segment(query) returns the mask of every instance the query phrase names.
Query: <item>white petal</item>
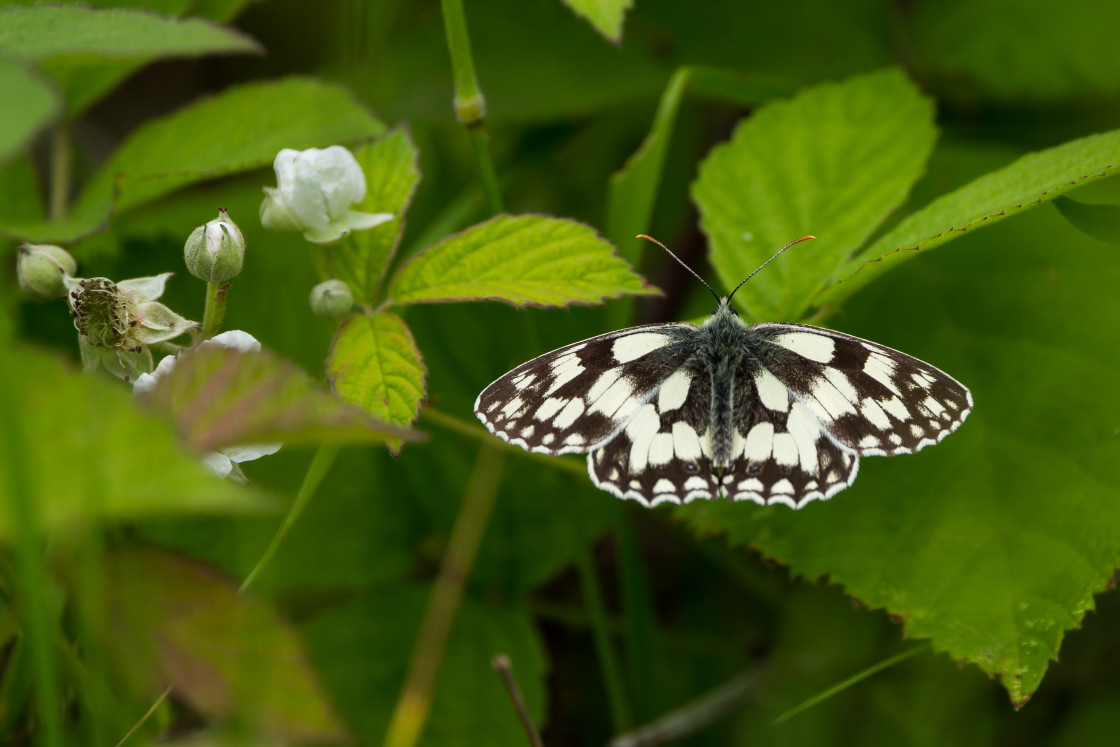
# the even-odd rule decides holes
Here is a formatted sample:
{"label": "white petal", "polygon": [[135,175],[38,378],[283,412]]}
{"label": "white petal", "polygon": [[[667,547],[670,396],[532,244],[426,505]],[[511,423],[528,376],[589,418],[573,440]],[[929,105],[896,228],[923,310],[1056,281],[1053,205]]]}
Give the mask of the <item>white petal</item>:
{"label": "white petal", "polygon": [[123,291],[130,292],[138,304],[157,299],[163,294],[167,280],[175,274],[172,272],[166,272],[159,275],[124,280],[115,284]]}
{"label": "white petal", "polygon": [[355,230],[366,230],[391,220],[396,216],[386,213],[366,213],[350,210],[345,212],[341,218],[333,222],[326,229],[309,229],[303,232],[304,238],[310,242],[323,245],[333,243],[343,238]]}
{"label": "white petal", "polygon": [[211,346],[217,346],[247,352],[255,352],[259,351],[261,347],[260,342],[249,333],[239,330],[231,330],[219,334],[201,343],[200,347]]}
{"label": "white petal", "polygon": [[365,176],[356,160],[350,151],[344,147],[335,145],[317,152],[314,157],[314,164],[321,176],[321,186],[328,215],[332,222],[336,221],[354,204],[364,199],[366,192]]}
{"label": "white petal", "polygon": [[350,230],[366,230],[390,221],[395,217],[394,214],[386,213],[368,213],[352,210],[347,210],[339,220],[335,222],[335,225],[341,224]]}
{"label": "white petal", "polygon": [[226,447],[221,451],[230,461],[238,463],[255,460],[261,457],[273,454],[283,446],[282,442],[277,443],[269,443],[249,444]]}
{"label": "white petal", "polygon": [[158,381],[170,373],[175,367],[177,360],[175,356],[169,355],[163,358],[151,373],[143,373],[134,380],[133,388],[134,394],[142,394],[147,392],[155,387]]}
{"label": "white petal", "polygon": [[274,160],[274,169],[277,179],[277,183],[281,190],[291,186],[294,179],[294,164],[299,155],[299,151],[292,149],[285,148],[280,151]]}
{"label": "white petal", "polygon": [[209,471],[220,478],[224,478],[229,475],[232,469],[232,462],[230,458],[219,452],[210,452],[201,459],[203,466]]}
{"label": "white petal", "polygon": [[324,229],[329,226],[330,220],[323,192],[321,175],[308,151],[304,151],[293,161],[291,179],[279,185],[280,194],[286,207],[300,225],[307,229]]}

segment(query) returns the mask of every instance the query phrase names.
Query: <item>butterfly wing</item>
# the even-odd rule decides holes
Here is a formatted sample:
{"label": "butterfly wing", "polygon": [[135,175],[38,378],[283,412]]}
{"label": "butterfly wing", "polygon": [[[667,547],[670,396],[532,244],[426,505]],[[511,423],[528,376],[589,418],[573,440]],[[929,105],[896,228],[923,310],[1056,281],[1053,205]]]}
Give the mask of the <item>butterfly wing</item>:
{"label": "butterfly wing", "polygon": [[618,433],[661,386],[697,350],[699,329],[691,324],[653,324],[621,330],[565,346],[520,365],[485,388],[475,402],[475,413],[492,433],[527,450],[553,455],[589,451]]}
{"label": "butterfly wing", "polygon": [[623,429],[588,455],[588,470],[594,485],[620,498],[633,499],[651,507],[666,502],[679,503],[719,495],[718,477],[713,469],[710,433],[711,411],[711,372],[700,355],[686,361],[663,382],[656,392],[637,408]]}
{"label": "butterfly wing", "polygon": [[971,410],[973,401],[969,390],[947,374],[925,362],[884,346],[846,334],[807,325],[769,323],[750,326],[744,333],[745,344],[768,372],[809,410],[837,443],[861,455],[890,455],[913,452],[941,440],[961,424]]}

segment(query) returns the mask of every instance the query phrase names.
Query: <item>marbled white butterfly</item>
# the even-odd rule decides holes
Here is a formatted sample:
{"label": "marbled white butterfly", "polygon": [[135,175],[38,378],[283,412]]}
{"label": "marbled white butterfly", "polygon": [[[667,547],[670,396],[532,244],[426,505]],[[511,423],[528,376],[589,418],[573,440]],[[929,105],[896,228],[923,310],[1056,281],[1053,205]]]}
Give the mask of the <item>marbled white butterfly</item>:
{"label": "marbled white butterfly", "polygon": [[[727,297],[717,297],[718,307],[703,324],[673,323],[643,325],[598,336],[547,353],[515,368],[488,386],[475,401],[475,413],[492,433],[527,450],[552,455],[587,451],[589,476],[595,485],[621,498],[635,499],[648,506],[720,497],[799,507],[814,499],[827,499],[854,482],[860,456],[910,453],[940,441],[960,425],[973,407],[970,390],[939,369],[895,350],[842,333],[799,323],[743,323]],[[811,236],[790,243],[745,279],[735,290],[787,248]]]}

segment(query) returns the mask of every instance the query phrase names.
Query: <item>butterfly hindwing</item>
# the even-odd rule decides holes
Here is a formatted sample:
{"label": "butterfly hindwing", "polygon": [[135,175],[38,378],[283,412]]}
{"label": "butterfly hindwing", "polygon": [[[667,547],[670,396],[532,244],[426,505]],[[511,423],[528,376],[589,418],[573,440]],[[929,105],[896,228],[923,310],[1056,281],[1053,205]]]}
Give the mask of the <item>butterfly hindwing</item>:
{"label": "butterfly hindwing", "polygon": [[620,432],[588,455],[588,471],[595,485],[621,498],[634,499],[651,506],[666,502],[680,503],[700,498],[712,498],[718,494],[718,481],[713,469],[709,429],[711,416],[710,371],[705,370],[695,357],[681,365],[638,409]]}
{"label": "butterfly hindwing", "polygon": [[937,368],[901,352],[853,336],[808,325],[768,323],[749,326],[744,333],[744,342],[776,381],[805,406],[840,445],[862,455],[889,455],[913,452],[943,439],[963,422],[972,407],[972,397],[967,388]]}
{"label": "butterfly hindwing", "polygon": [[659,387],[691,356],[698,339],[696,327],[686,324],[656,324],[625,329],[565,346],[519,366],[486,387],[476,400],[475,413],[493,434],[529,450],[549,454],[587,451],[617,433]]}

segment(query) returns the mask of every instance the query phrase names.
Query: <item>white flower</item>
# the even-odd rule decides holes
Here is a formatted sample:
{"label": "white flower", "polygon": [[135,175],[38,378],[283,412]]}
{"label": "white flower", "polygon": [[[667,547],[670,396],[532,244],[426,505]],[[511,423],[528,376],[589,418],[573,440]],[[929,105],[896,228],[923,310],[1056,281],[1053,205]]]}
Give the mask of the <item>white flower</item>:
{"label": "white flower", "polygon": [[[282,443],[254,444],[230,446],[203,456],[203,465],[217,476],[223,478],[229,475],[234,464],[254,460],[274,453],[282,447]],[[199,347],[216,346],[247,352],[255,352],[260,350],[260,343],[251,334],[238,330],[232,330],[217,335],[201,343]],[[133,390],[135,394],[143,394],[153,389],[161,378],[169,374],[175,367],[177,360],[175,356],[166,356],[159,363],[151,374],[141,374],[134,383]]]}
{"label": "white flower", "polygon": [[265,228],[278,231],[301,231],[307,240],[319,244],[333,243],[353,231],[368,229],[392,219],[393,214],[360,212],[349,208],[364,199],[366,194],[365,176],[355,158],[345,147],[335,145],[324,149],[293,150],[283,148],[273,162],[278,188],[264,187],[266,197],[260,208],[260,219]]}

